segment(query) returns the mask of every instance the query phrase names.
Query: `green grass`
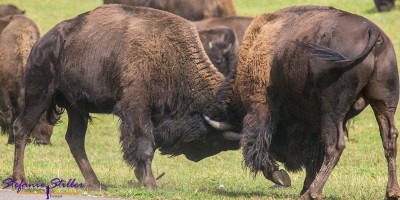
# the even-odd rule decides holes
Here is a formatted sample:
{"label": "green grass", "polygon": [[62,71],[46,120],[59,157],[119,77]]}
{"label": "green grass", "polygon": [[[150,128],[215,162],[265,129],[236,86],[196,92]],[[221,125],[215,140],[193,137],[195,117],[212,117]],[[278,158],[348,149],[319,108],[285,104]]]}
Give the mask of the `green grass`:
{"label": "green grass", "polygon": [[[120,151],[118,122],[115,117],[107,115],[95,115],[94,123],[88,129],[86,140],[86,146],[89,159],[99,179],[109,187],[107,191],[95,192],[75,190],[81,194],[85,194],[140,199],[281,199],[298,199],[304,178],[304,172],[290,174],[293,188],[283,190],[269,189],[273,184],[260,176],[253,178],[241,165],[241,151],[224,152],[197,163],[190,162],[182,156],[171,158],[156,153],[153,165],[155,177],[165,171],[165,176],[157,182],[161,189],[150,191],[133,186],[136,181],[132,170],[124,162]],[[324,198],[329,199],[380,199],[384,197],[387,179],[387,169],[377,125],[371,110],[367,109],[350,124],[350,137],[346,140],[347,146],[338,165],[331,175],[324,189]],[[377,13],[373,4],[373,0],[310,0],[306,1],[294,0],[235,0],[239,15],[256,16],[265,12],[270,12],[287,6],[304,4],[329,5],[367,17],[376,23],[387,33],[394,43],[397,52],[400,52],[400,1],[395,2],[399,5],[389,13]],[[55,177],[59,177],[64,179],[77,178],[77,182],[85,182],[72,156],[64,139],[67,118],[65,116],[62,123],[56,127],[52,139],[53,146],[40,147],[29,144],[26,150],[25,169],[27,178],[31,183],[48,181]],[[101,4],[101,0],[0,0],[0,3],[12,3],[27,11],[26,15],[34,20],[39,26],[43,34],[60,21],[67,19],[94,8]],[[0,136],[0,181],[12,175],[14,145],[6,145],[6,136]],[[400,127],[399,118],[396,115],[396,123]]]}

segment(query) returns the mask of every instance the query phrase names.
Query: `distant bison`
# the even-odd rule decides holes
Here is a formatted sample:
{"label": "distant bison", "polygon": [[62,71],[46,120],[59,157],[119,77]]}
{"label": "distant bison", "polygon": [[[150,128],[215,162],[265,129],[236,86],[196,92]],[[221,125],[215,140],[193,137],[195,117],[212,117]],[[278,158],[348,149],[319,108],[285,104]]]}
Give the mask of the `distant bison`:
{"label": "distant bison", "polygon": [[188,159],[196,162],[225,150],[239,149],[239,141],[231,141],[229,132],[224,132],[231,127],[224,123],[213,124],[217,129],[210,126],[205,115],[218,115],[219,109],[214,108],[217,90],[224,78],[211,63],[203,49],[196,29],[193,24],[175,15],[162,11],[140,7],[117,5],[108,5],[80,15],[75,18],[62,22],[54,27],[35,44],[29,57],[24,82],[26,89],[23,111],[14,124],[16,139],[13,178],[19,181],[24,180],[24,150],[29,134],[46,110],[51,122],[55,123],[60,113],[58,106],[65,108],[68,114],[68,128],[65,138],[89,188],[98,190],[101,186],[89,162],[85,151],[84,142],[89,117],[89,113],[112,113],[121,119],[121,143],[124,160],[135,169],[136,178],[147,188],[157,188],[151,167],[154,153],[157,148],[164,154],[177,155],[184,154]]}
{"label": "distant bison", "polygon": [[374,0],[375,5],[378,11],[381,12],[388,11],[392,9],[393,7],[394,9],[395,4],[395,0]]}
{"label": "distant bison", "polygon": [[196,21],[201,20],[206,18],[219,17],[235,16],[236,12],[232,0],[104,0],[104,4],[112,4],[110,3],[119,4],[124,4],[134,6],[144,6],[167,11],[173,13],[189,20]]}
{"label": "distant bison", "polygon": [[8,15],[21,15],[25,13],[25,11],[21,10],[14,5],[8,4],[1,4],[0,7],[0,18]]}
{"label": "distant bison", "polygon": [[[0,126],[3,132],[9,133],[8,144],[14,143],[14,134],[12,124],[22,109],[23,97],[22,77],[24,73],[26,62],[31,49],[35,42],[39,39],[40,35],[38,28],[31,20],[21,15],[13,15],[0,18],[0,90]],[[50,144],[50,139],[52,131],[52,127],[46,121],[44,116],[42,118],[33,132],[32,136],[36,144]]]}
{"label": "distant bison", "polygon": [[234,70],[236,57],[238,52],[239,47],[237,39],[235,32],[231,29],[227,27],[216,27],[211,29],[199,30],[200,39],[207,54],[211,61],[218,70],[219,71],[226,76],[227,75]]}
{"label": "distant bison", "polygon": [[276,12],[259,16],[251,24],[245,35],[240,51],[237,72],[229,82],[233,82],[232,88],[225,87],[218,94],[243,123],[241,134],[236,134],[236,138],[241,140],[245,165],[253,172],[262,171],[265,177],[280,185],[290,185],[290,179],[285,171],[279,169],[276,161],[282,162],[287,170],[298,171],[305,167],[306,175],[300,199],[321,199],[323,188],[335,166],[336,166],[345,147],[346,122],[358,114],[370,103],[379,126],[388,168],[388,182],[386,190],[386,199],[397,199],[400,195],[396,169],[397,140],[398,134],[394,117],[399,98],[399,81],[396,57],[392,43],[386,34],[372,22],[365,18],[329,7],[307,6],[285,8]]}
{"label": "distant bison", "polygon": [[212,18],[206,19],[199,21],[193,22],[198,30],[215,28],[221,26],[225,26],[231,28],[235,33],[239,43],[239,45],[241,45],[245,32],[252,21],[254,19],[249,17],[232,16],[228,16],[230,17]]}

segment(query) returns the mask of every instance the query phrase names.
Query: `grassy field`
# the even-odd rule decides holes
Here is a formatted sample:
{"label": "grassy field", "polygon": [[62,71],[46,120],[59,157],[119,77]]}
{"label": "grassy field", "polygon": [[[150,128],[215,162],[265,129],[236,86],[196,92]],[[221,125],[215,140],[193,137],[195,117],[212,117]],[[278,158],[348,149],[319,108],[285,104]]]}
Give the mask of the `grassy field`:
{"label": "grassy field", "polygon": [[[135,199],[298,199],[304,178],[304,173],[291,173],[293,187],[284,190],[270,189],[273,184],[260,176],[254,178],[241,166],[241,151],[235,151],[225,152],[197,163],[190,162],[182,156],[171,158],[156,153],[153,166],[155,177],[165,171],[165,176],[157,182],[161,189],[150,191],[140,188],[134,187],[136,181],[132,170],[124,162],[120,151],[118,121],[115,117],[107,115],[94,115],[93,123],[89,127],[86,139],[86,147],[89,158],[100,181],[109,187],[107,191],[95,192],[90,192],[82,190],[66,190],[85,195],[95,195],[130,198]],[[324,189],[324,198],[329,199],[380,199],[384,197],[387,179],[387,169],[377,125],[371,110],[368,109],[350,123],[350,137],[346,140],[347,146],[338,165],[331,175]],[[387,33],[394,43],[397,52],[400,52],[400,1],[395,2],[399,5],[396,9],[388,13],[377,13],[372,0],[283,0],[279,1],[271,0],[235,0],[235,4],[240,15],[255,16],[265,12],[270,12],[287,6],[307,4],[332,6],[367,17],[377,24]],[[32,183],[47,182],[53,178],[58,177],[65,179],[76,178],[78,182],[85,182],[74,160],[64,139],[68,119],[64,117],[62,123],[56,127],[52,139],[53,145],[44,147],[29,145],[26,150],[25,165],[26,178]],[[0,0],[0,3],[12,3],[27,11],[26,15],[34,20],[39,25],[42,34],[61,21],[67,19],[94,8],[101,4],[101,0]],[[6,145],[6,136],[0,136],[0,181],[12,175],[14,145]],[[398,114],[395,121],[400,126]]]}

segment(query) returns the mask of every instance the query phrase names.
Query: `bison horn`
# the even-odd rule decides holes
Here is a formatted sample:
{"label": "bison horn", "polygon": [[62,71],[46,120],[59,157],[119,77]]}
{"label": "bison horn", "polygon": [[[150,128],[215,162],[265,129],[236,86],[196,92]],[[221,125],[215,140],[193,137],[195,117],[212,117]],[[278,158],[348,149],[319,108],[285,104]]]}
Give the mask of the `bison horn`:
{"label": "bison horn", "polygon": [[203,116],[205,120],[206,120],[209,125],[216,129],[221,131],[225,131],[233,129],[233,126],[229,123],[225,122],[221,122],[215,121],[204,115],[205,116]]}
{"label": "bison horn", "polygon": [[237,141],[241,140],[241,134],[229,131],[225,132],[223,132],[223,136],[226,140],[233,141]]}
{"label": "bison horn", "polygon": [[230,43],[228,47],[223,50],[223,53],[226,54],[229,52],[232,46],[232,43]]}

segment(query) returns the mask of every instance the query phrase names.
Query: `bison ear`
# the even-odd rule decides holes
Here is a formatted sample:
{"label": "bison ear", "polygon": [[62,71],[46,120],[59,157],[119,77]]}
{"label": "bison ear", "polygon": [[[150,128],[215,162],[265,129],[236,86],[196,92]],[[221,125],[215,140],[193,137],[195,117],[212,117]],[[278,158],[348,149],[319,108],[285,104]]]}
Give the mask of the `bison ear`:
{"label": "bison ear", "polygon": [[226,47],[223,51],[224,54],[228,53],[231,49],[232,47],[232,43],[230,43],[227,48]]}

